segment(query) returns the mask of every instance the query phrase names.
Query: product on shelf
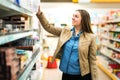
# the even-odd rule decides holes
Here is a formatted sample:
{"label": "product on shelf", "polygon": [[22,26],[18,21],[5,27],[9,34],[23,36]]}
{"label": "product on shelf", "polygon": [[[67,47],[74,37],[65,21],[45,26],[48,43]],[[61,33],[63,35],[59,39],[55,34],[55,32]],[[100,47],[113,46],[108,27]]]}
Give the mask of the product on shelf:
{"label": "product on shelf", "polygon": [[5,17],[0,20],[0,24],[2,28],[0,31],[0,32],[6,34],[4,33],[18,32],[28,30],[30,30],[30,27],[27,26],[30,26],[29,23],[28,19],[29,20],[26,16],[19,15],[15,15],[13,16],[9,16]]}
{"label": "product on shelf", "polygon": [[[20,67],[19,68],[20,62],[19,64],[19,59],[16,54],[15,51],[16,49],[12,47],[6,47],[4,48],[0,48],[0,67],[1,69],[5,68],[5,71],[0,70],[0,76],[1,74],[0,79],[1,80],[17,80],[17,76],[19,75],[17,75],[19,71]],[[3,75],[4,74],[6,75]]]}

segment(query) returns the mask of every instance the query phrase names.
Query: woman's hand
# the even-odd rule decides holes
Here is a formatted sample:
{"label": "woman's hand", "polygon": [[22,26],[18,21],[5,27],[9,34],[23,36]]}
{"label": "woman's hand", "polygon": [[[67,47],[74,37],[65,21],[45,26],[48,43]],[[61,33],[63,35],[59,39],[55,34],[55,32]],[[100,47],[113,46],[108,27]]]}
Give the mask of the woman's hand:
{"label": "woman's hand", "polygon": [[41,13],[40,7],[39,5],[38,10],[36,14],[38,17]]}

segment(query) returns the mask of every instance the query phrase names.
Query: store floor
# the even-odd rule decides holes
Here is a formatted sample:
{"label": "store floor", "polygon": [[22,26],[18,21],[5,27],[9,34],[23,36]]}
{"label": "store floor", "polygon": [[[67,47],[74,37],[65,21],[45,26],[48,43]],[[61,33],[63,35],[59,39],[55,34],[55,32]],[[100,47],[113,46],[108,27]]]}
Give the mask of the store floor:
{"label": "store floor", "polygon": [[[42,80],[61,80],[62,72],[58,69],[60,68],[50,69],[46,68],[47,61],[45,64],[44,73],[43,71],[43,76]],[[98,80],[102,80],[100,79],[105,80],[111,80],[107,75],[98,68]],[[58,67],[59,65],[59,61],[57,61],[58,63]]]}
{"label": "store floor", "polygon": [[59,69],[58,67],[59,65],[59,61],[57,61],[57,68],[49,69],[51,68],[46,68],[47,66],[47,61],[44,61],[44,67],[45,67],[43,72],[43,76],[42,80],[61,80],[62,73]]}

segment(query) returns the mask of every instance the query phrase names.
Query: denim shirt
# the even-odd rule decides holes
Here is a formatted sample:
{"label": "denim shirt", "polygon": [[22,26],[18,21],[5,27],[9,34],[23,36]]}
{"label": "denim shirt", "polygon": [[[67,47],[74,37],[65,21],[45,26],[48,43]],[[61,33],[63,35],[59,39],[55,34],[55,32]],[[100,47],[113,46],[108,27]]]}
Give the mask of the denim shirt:
{"label": "denim shirt", "polygon": [[63,50],[62,53],[63,51],[62,57],[60,63],[60,67],[59,65],[60,70],[64,73],[75,75],[80,74],[80,68],[78,50],[79,38],[82,32],[81,30],[79,33],[80,34],[75,35],[75,29],[74,28],[70,30],[73,31],[73,35],[72,36],[63,46]]}

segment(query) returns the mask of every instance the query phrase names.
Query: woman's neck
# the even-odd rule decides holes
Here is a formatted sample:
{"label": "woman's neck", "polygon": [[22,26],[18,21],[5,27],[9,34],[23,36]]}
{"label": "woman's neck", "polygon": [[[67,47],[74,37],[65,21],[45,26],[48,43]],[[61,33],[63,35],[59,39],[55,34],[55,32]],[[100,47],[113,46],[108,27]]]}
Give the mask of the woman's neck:
{"label": "woman's neck", "polygon": [[75,34],[77,35],[81,30],[81,28],[79,27],[75,27]]}

